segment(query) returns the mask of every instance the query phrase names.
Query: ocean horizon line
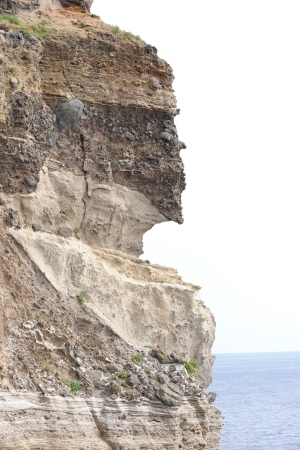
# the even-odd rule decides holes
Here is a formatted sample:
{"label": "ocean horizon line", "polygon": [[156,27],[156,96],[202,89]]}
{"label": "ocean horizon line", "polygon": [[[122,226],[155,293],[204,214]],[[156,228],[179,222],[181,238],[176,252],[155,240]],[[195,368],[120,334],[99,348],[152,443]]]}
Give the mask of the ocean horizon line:
{"label": "ocean horizon line", "polygon": [[223,355],[236,355],[255,354],[269,354],[288,353],[300,353],[300,350],[282,350],[278,351],[258,351],[248,352],[250,351],[244,352],[212,352],[214,356]]}

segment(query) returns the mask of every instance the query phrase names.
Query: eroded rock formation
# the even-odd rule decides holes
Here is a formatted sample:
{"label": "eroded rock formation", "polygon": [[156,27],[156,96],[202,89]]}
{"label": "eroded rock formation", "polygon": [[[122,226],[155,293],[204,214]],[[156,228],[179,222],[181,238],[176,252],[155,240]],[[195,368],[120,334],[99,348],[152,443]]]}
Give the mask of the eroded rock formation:
{"label": "eroded rock formation", "polygon": [[[214,318],[199,297],[199,287],[184,282],[173,269],[152,265],[141,260],[143,234],[156,224],[170,220],[182,223],[181,193],[185,186],[180,150],[186,146],[178,139],[173,117],[178,113],[172,87],[173,74],[169,64],[158,58],[156,49],[133,37],[103,23],[89,14],[91,0],[32,1],[3,2],[1,7],[7,15],[0,17],[0,297],[1,306],[0,327],[0,433],[1,449],[162,449],[193,448],[219,449],[221,414],[211,403],[204,390],[210,383],[213,358],[210,352],[214,337]],[[186,362],[196,361],[199,367],[194,374]]]}

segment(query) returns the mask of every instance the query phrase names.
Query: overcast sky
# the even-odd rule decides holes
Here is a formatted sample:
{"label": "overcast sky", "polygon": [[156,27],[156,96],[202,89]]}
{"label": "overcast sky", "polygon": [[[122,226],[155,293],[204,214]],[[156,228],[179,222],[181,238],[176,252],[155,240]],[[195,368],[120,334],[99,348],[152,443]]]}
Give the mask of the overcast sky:
{"label": "overcast sky", "polygon": [[300,182],[300,1],[272,0],[210,0],[200,1],[152,0],[148,3],[135,0],[94,1],[92,11],[100,16],[103,21],[139,35],[147,42],[157,47],[159,56],[170,63],[175,74],[174,88],[181,113],[176,122],[180,139],[189,147],[182,151],[188,187],[183,195],[184,225],[168,223],[155,226],[144,238],[144,258],[154,263],[175,267],[185,280],[200,284],[202,298],[214,314],[217,322],[217,335],[213,349],[214,353],[235,352],[288,351],[300,350],[300,216],[299,208]]}

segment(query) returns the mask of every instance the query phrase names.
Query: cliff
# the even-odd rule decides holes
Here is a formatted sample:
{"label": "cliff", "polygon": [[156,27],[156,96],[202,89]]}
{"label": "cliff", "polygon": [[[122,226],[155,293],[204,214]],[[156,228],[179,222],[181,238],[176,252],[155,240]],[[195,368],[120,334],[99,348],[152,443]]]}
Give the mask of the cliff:
{"label": "cliff", "polygon": [[174,269],[149,264],[141,260],[143,234],[156,224],[170,220],[182,223],[181,193],[185,185],[180,150],[186,146],[178,139],[174,118],[178,112],[172,87],[173,75],[171,67],[157,56],[157,50],[134,36],[107,25],[89,14],[90,0],[34,0],[7,1],[1,3],[0,28],[0,300],[0,380],[0,433],[1,449],[123,449],[218,449],[222,417],[204,390],[210,384],[215,323],[212,315],[199,296],[199,288],[182,280]]}

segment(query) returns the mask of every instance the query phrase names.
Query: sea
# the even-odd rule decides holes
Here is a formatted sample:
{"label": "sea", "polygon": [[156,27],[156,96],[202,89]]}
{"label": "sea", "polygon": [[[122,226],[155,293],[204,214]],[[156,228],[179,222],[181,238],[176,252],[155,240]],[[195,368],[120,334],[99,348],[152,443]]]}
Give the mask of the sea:
{"label": "sea", "polygon": [[213,382],[206,392],[217,392],[217,397],[214,405],[222,410],[224,424],[222,431],[220,450],[300,450],[300,352],[282,352],[276,353],[217,354],[213,369]]}

